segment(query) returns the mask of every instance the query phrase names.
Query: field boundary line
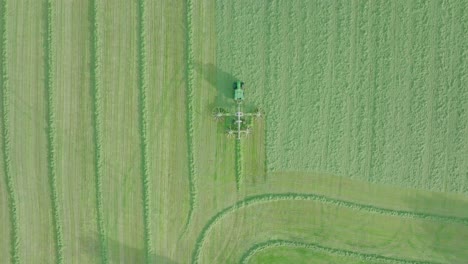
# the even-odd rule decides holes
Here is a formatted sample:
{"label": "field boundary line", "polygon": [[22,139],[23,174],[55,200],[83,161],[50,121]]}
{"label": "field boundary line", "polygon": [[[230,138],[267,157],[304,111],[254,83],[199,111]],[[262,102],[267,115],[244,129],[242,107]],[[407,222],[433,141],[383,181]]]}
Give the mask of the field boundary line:
{"label": "field boundary line", "polygon": [[9,95],[8,82],[7,59],[7,14],[7,0],[1,0],[0,5],[0,33],[1,37],[0,44],[0,57],[1,61],[0,68],[0,89],[2,108],[1,106],[2,115],[1,124],[3,164],[4,162],[3,170],[8,200],[10,227],[10,262],[14,264],[20,263],[19,248],[20,244],[19,235],[18,217],[17,213],[15,187],[11,173],[10,152],[11,154],[9,124]]}
{"label": "field boundary line", "polygon": [[60,264],[63,263],[63,238],[62,225],[59,207],[59,197],[57,192],[56,161],[56,150],[55,152],[56,140],[55,113],[54,100],[55,96],[54,77],[54,44],[53,46],[54,38],[53,25],[54,21],[52,4],[51,0],[47,0],[45,4],[46,8],[46,17],[44,41],[45,65],[44,69],[45,79],[46,100],[47,124],[47,161],[48,177],[50,189],[50,194],[52,210],[52,218],[54,233],[54,239],[56,251],[56,263]]}
{"label": "field boundary line", "polygon": [[139,128],[141,152],[141,173],[143,193],[142,195],[143,203],[144,225],[144,236],[145,258],[145,263],[152,263],[152,242],[151,215],[150,194],[148,160],[148,147],[147,124],[148,120],[147,101],[147,91],[146,68],[146,30],[145,26],[146,10],[146,0],[139,0],[138,5],[138,36],[137,34],[138,42],[137,62],[138,68],[138,81],[139,103]]}
{"label": "field boundary line", "polygon": [[358,211],[377,214],[387,216],[392,216],[404,218],[415,219],[428,220],[436,222],[450,223],[468,225],[468,218],[438,215],[426,213],[421,213],[409,211],[389,209],[366,204],[361,204],[356,202],[348,201],[317,194],[309,193],[295,193],[289,192],[287,193],[269,193],[247,197],[230,206],[223,209],[208,220],[197,238],[192,255],[192,263],[194,264],[199,263],[200,254],[207,235],[216,223],[221,220],[227,215],[239,209],[253,205],[278,201],[314,201],[322,203],[346,208]]}
{"label": "field boundary line", "polygon": [[193,43],[193,30],[192,26],[193,10],[193,0],[187,0],[186,15],[186,53],[187,51],[186,58],[187,62],[186,73],[187,84],[186,89],[186,125],[188,130],[187,133],[187,154],[189,169],[188,173],[189,183],[189,209],[184,227],[179,239],[188,231],[188,228],[192,221],[193,217],[193,213],[197,205],[196,203],[197,199],[197,192],[196,169],[194,155],[194,145],[193,138],[194,128],[193,124],[194,114],[194,105],[193,101],[194,93],[193,89],[194,77],[194,66]]}
{"label": "field boundary line", "polygon": [[424,264],[437,263],[435,262],[421,261],[401,259],[400,258],[386,257],[382,255],[361,252],[334,248],[323,246],[317,243],[309,243],[287,240],[278,239],[276,240],[270,240],[263,242],[255,244],[244,253],[239,263],[243,264],[247,264],[252,256],[260,252],[272,248],[279,247],[302,248],[306,249],[310,249],[316,252],[345,257],[351,257],[356,258],[363,261],[376,261],[384,263],[399,264]]}
{"label": "field boundary line", "polygon": [[90,0],[89,5],[89,16],[91,33],[90,54],[90,60],[91,64],[90,73],[90,89],[91,87],[93,113],[92,117],[93,133],[93,141],[95,149],[94,154],[95,185],[96,199],[97,223],[100,251],[102,262],[105,264],[109,262],[108,255],[108,251],[106,231],[104,222],[102,185],[102,145],[101,112],[101,86],[100,82],[101,72],[101,50],[99,34],[100,35],[98,19],[99,5],[99,0]]}

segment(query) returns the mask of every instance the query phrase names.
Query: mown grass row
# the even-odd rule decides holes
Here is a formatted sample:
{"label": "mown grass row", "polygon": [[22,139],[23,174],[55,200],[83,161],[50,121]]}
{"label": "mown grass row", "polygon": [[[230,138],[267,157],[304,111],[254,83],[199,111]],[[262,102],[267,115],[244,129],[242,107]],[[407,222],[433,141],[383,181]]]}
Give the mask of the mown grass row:
{"label": "mown grass row", "polygon": [[108,252],[107,239],[103,216],[102,175],[102,139],[101,116],[101,86],[100,82],[101,70],[101,51],[99,35],[100,37],[98,18],[99,0],[90,0],[89,5],[89,17],[91,29],[90,58],[91,63],[90,74],[90,83],[93,106],[93,114],[92,118],[93,130],[93,143],[95,147],[94,156],[95,184],[97,219],[97,225],[99,238],[100,252],[102,263],[109,263]]}
{"label": "mown grass row", "polygon": [[11,173],[10,141],[9,120],[9,94],[7,64],[7,25],[6,21],[7,13],[7,0],[0,0],[0,33],[1,37],[0,46],[0,91],[2,107],[1,106],[2,115],[1,126],[2,140],[3,172],[8,200],[10,227],[10,262],[14,264],[20,263],[19,248],[20,243],[19,238],[19,231],[15,189],[14,182]]}
{"label": "mown grass row", "polygon": [[54,21],[53,12],[53,7],[51,1],[47,0],[45,12],[46,17],[44,42],[45,74],[46,107],[47,117],[47,159],[48,177],[50,189],[52,212],[52,219],[54,231],[54,239],[56,250],[56,263],[60,264],[63,263],[63,239],[62,224],[59,207],[59,200],[56,179],[56,150],[55,152],[56,140],[55,113],[54,100],[55,96],[54,79],[54,48],[53,44],[54,38],[53,25]]}
{"label": "mown grass row", "polygon": [[189,175],[189,209],[186,221],[183,230],[182,235],[185,234],[192,220],[197,198],[196,177],[196,171],[194,155],[194,144],[193,140],[194,126],[194,105],[193,101],[194,95],[194,66],[193,43],[193,30],[192,26],[193,12],[193,0],[187,0],[186,6],[186,47],[187,53],[186,58],[187,62],[186,75],[187,80],[186,97],[186,112],[187,140]]}
{"label": "mown grass row", "polygon": [[464,218],[431,214],[381,208],[376,206],[347,201],[316,194],[304,193],[274,193],[270,194],[262,194],[248,197],[220,211],[207,222],[197,238],[194,250],[192,254],[192,263],[198,263],[200,258],[201,250],[203,246],[207,235],[216,223],[222,219],[227,215],[239,209],[249,206],[264,203],[278,201],[314,201],[350,209],[370,213],[388,216],[392,216],[406,218],[428,220],[438,222],[453,223],[457,224],[468,225],[468,218]]}
{"label": "mown grass row", "polygon": [[237,191],[240,191],[240,187],[243,181],[243,163],[242,148],[242,144],[240,140],[235,140],[235,161],[236,161],[235,165],[236,187]]}
{"label": "mown grass row", "polygon": [[264,250],[279,247],[299,248],[308,249],[312,250],[316,252],[339,256],[344,257],[349,257],[361,260],[367,262],[377,262],[395,264],[429,264],[435,262],[421,261],[417,261],[397,258],[387,257],[381,255],[365,253],[354,251],[333,248],[322,246],[316,243],[308,243],[286,240],[271,240],[256,244],[246,251],[241,258],[240,263],[243,264],[247,264],[252,257],[256,254]]}
{"label": "mown grass row", "polygon": [[144,236],[145,258],[146,263],[152,263],[151,256],[152,258],[152,245],[151,214],[150,197],[149,168],[148,153],[147,121],[148,116],[147,105],[147,91],[146,68],[146,39],[145,41],[146,33],[145,25],[146,11],[146,0],[138,0],[138,33],[137,38],[138,46],[138,57],[137,61],[138,69],[138,80],[139,102],[139,126],[141,153],[141,168],[143,209],[144,223]]}

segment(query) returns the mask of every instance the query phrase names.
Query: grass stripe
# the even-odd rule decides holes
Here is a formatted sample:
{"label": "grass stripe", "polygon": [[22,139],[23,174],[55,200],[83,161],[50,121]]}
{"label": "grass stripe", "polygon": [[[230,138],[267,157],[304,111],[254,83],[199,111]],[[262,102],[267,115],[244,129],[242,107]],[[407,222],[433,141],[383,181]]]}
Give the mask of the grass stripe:
{"label": "grass stripe", "polygon": [[19,237],[19,231],[16,201],[15,187],[11,173],[10,152],[11,149],[10,144],[9,119],[9,92],[8,84],[7,61],[7,25],[6,21],[7,13],[7,0],[0,0],[0,33],[1,37],[0,46],[0,54],[1,58],[0,69],[0,91],[2,98],[2,105],[1,109],[2,113],[2,117],[1,124],[3,161],[4,165],[3,173],[5,177],[5,184],[7,193],[8,201],[10,224],[10,242],[11,246],[10,253],[10,262],[14,264],[20,263],[19,248],[20,244]]}
{"label": "grass stripe", "polygon": [[54,101],[55,94],[54,83],[54,59],[53,55],[54,51],[53,40],[54,42],[53,27],[53,9],[51,1],[47,0],[46,3],[46,14],[44,50],[45,58],[45,80],[47,123],[47,159],[48,177],[51,193],[52,219],[54,231],[54,239],[56,250],[56,263],[63,264],[63,239],[62,224],[59,209],[59,198],[57,193],[56,172],[56,154],[55,150],[56,140],[55,114]]}
{"label": "grass stripe", "polygon": [[91,63],[90,76],[90,83],[93,105],[93,114],[92,118],[93,130],[93,142],[95,147],[94,156],[95,183],[97,219],[97,225],[99,238],[100,252],[102,260],[102,263],[108,263],[108,252],[106,232],[103,217],[103,213],[102,176],[102,143],[101,114],[101,84],[100,86],[101,67],[100,36],[98,20],[99,0],[90,0],[89,5],[89,10],[91,33],[91,41],[90,45],[91,49],[90,56]]}
{"label": "grass stripe", "polygon": [[240,191],[240,185],[242,184],[243,180],[243,163],[242,148],[242,144],[241,140],[237,140],[236,138],[235,143],[235,161],[236,161],[235,165],[236,185],[237,191]]}
{"label": "grass stripe", "polygon": [[205,242],[206,236],[216,223],[221,220],[227,215],[239,209],[253,205],[270,202],[279,201],[296,201],[300,200],[305,201],[314,201],[350,209],[363,212],[379,214],[379,215],[392,216],[404,218],[428,220],[438,222],[453,223],[457,224],[468,225],[468,218],[464,218],[423,213],[400,210],[395,210],[378,207],[373,205],[361,204],[354,202],[328,197],[323,195],[308,193],[272,193],[270,194],[264,194],[247,197],[243,200],[239,201],[232,205],[221,210],[208,221],[198,236],[192,255],[192,263],[199,263],[202,248]]}
{"label": "grass stripe", "polygon": [[193,87],[194,79],[194,66],[193,43],[193,30],[192,26],[193,8],[193,0],[187,0],[186,21],[186,39],[187,61],[186,76],[187,80],[186,95],[186,115],[187,113],[186,124],[188,130],[187,135],[188,153],[189,173],[188,171],[189,179],[189,190],[190,194],[189,201],[189,209],[186,221],[180,239],[187,231],[193,217],[193,212],[196,206],[197,193],[196,184],[196,170],[194,156],[194,144],[193,139],[194,125],[193,127],[194,119],[194,105],[193,101],[194,93]]}
{"label": "grass stripe", "polygon": [[244,264],[248,263],[251,257],[260,252],[264,250],[279,247],[303,248],[312,250],[316,252],[329,254],[344,257],[350,257],[358,259],[362,261],[367,261],[396,264],[427,264],[434,263],[436,262],[420,261],[410,260],[390,257],[374,254],[365,253],[354,251],[333,248],[322,246],[316,243],[307,243],[294,241],[284,240],[271,240],[264,242],[256,244],[246,251],[241,258],[240,263]]}
{"label": "grass stripe", "polygon": [[146,0],[139,0],[138,5],[138,56],[137,60],[138,68],[138,80],[139,102],[139,126],[141,153],[141,172],[143,193],[142,197],[143,201],[144,227],[144,236],[145,258],[146,263],[152,263],[151,257],[152,257],[151,217],[150,194],[148,163],[148,148],[147,125],[147,91],[146,68],[146,42],[145,38],[146,34],[145,28],[146,6]]}

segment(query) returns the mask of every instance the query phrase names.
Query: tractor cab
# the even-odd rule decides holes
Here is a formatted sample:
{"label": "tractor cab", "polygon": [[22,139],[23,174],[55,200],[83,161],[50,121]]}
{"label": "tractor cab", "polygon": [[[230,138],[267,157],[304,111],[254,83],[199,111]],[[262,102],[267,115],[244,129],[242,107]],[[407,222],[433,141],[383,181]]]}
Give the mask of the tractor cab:
{"label": "tractor cab", "polygon": [[238,102],[243,101],[244,97],[244,90],[243,85],[244,87],[244,82],[238,81],[234,83],[234,100]]}

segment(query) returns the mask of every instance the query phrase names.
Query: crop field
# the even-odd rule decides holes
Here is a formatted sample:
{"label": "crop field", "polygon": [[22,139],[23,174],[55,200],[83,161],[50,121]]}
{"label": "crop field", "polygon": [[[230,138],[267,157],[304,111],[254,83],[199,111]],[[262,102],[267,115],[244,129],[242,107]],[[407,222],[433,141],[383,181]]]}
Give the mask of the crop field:
{"label": "crop field", "polygon": [[[306,263],[385,263],[414,264],[431,263],[468,264],[468,37],[468,1],[460,0],[288,0],[110,0],[0,0],[0,238],[0,263],[149,263],[153,264]],[[255,121],[252,135],[239,141],[226,137],[226,122],[215,122],[211,112],[216,107],[234,110],[232,83],[238,80],[245,81],[245,111],[260,107],[264,116]]]}

